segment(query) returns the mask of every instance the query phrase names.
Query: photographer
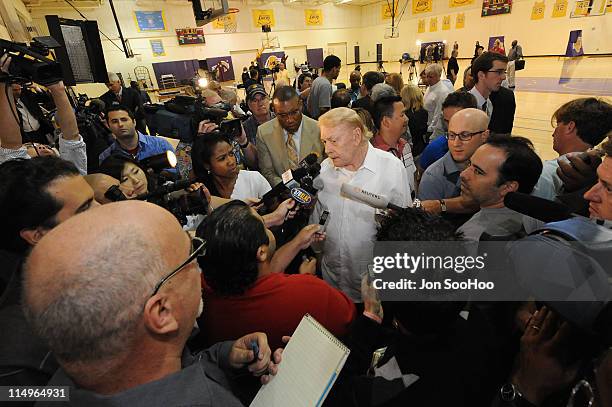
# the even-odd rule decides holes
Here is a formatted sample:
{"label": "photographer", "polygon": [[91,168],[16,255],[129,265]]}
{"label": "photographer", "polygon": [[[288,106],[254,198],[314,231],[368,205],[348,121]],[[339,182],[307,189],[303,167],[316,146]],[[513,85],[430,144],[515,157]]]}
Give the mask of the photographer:
{"label": "photographer", "polygon": [[[7,91],[10,79],[9,69],[11,62],[11,58],[5,55],[0,58],[1,74],[5,80],[0,83],[0,125],[2,130],[0,134],[0,163],[18,158],[28,158],[40,155],[37,148],[30,149],[32,155],[28,154],[28,149],[24,146],[12,93]],[[87,157],[85,144],[79,133],[75,115],[65,90],[64,83],[60,80],[47,86],[57,108],[56,117],[60,127],[59,148],[60,156],[74,164],[82,175],[87,174]]]}

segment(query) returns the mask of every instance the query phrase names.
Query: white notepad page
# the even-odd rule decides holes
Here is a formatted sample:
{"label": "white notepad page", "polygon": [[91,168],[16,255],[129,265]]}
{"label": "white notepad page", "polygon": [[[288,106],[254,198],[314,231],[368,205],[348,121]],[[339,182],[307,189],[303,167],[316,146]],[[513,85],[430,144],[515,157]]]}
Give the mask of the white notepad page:
{"label": "white notepad page", "polygon": [[263,385],[249,407],[277,407],[320,406],[323,402],[345,363],[350,350],[323,327],[310,315],[306,314],[302,319],[284,350],[278,372],[267,385]]}

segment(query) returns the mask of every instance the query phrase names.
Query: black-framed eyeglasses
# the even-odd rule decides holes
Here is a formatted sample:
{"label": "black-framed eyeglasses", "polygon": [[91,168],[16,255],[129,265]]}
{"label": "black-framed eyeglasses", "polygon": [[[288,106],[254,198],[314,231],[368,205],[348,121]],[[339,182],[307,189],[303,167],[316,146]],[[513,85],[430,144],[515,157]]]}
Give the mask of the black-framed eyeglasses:
{"label": "black-framed eyeglasses", "polygon": [[447,133],[447,139],[452,141],[456,139],[457,138],[462,141],[470,141],[472,137],[478,134],[484,133],[484,129],[483,131],[479,131],[470,133],[463,133],[457,134],[450,132]]}
{"label": "black-framed eyeglasses", "polygon": [[206,241],[202,239],[194,236],[191,240],[191,253],[186,260],[171,272],[160,280],[155,286],[151,297],[158,293],[159,290],[163,284],[179,272],[198,257],[203,256],[206,252]]}
{"label": "black-framed eyeglasses", "polygon": [[278,112],[277,111],[276,116],[283,119],[290,117],[296,117],[300,112],[301,114],[301,109],[296,109],[296,110],[288,112]]}
{"label": "black-framed eyeglasses", "polygon": [[503,69],[500,69],[496,70],[489,70],[486,72],[495,73],[499,75],[503,75],[501,74],[506,75],[507,73],[507,71]]}

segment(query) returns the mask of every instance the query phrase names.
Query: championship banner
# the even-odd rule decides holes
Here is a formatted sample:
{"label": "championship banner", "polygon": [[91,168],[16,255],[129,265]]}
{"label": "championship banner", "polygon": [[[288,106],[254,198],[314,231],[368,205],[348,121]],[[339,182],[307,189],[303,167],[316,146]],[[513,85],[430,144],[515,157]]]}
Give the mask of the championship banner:
{"label": "championship banner", "polygon": [[[393,18],[392,17],[391,9],[389,4],[383,4],[385,3],[381,4],[381,19],[385,20]],[[393,5],[395,9],[395,15],[397,16],[399,1],[395,2],[397,1],[393,0]]]}
{"label": "championship banner", "polygon": [[442,30],[450,30],[451,22],[451,16],[449,15],[447,16],[443,16],[442,25]]}
{"label": "championship banner", "polygon": [[473,4],[473,1],[475,0],[449,0],[449,7],[453,8],[457,7],[461,7],[467,5]]}
{"label": "championship banner", "polygon": [[305,14],[305,22],[306,26],[322,26],[323,24],[323,17],[322,10],[320,9],[306,9],[304,10]]}
{"label": "championship banner", "polygon": [[252,9],[253,25],[256,27],[261,27],[265,25],[272,27],[276,26],[275,25],[274,11],[270,9],[260,10],[262,9]]}
{"label": "championship banner", "polygon": [[425,31],[426,20],[424,19],[419,19],[418,22],[418,28],[417,32],[420,33],[424,33]]}
{"label": "championship banner", "polygon": [[235,32],[237,27],[236,13],[231,13],[220,17],[213,21],[213,29],[220,29],[226,32]]}
{"label": "championship banner", "polygon": [[196,27],[194,28],[185,28],[175,29],[176,34],[179,45],[183,45],[204,44],[205,42],[204,33],[204,29],[200,27]]}
{"label": "championship banner", "polygon": [[154,57],[161,56],[165,56],[165,50],[163,45],[163,41],[161,39],[159,40],[150,40],[151,50],[152,48],[152,53]]}
{"label": "championship banner", "polygon": [[437,30],[437,21],[438,23],[437,17],[432,17],[431,19],[430,17],[430,22],[429,31],[432,32],[436,32]]}
{"label": "championship banner", "polygon": [[608,0],[608,2],[606,8],[607,13],[612,13],[612,0]]}
{"label": "championship banner", "polygon": [[573,30],[575,31],[570,31],[570,33],[565,56],[572,57],[581,56],[584,54],[582,42],[582,30]]}
{"label": "championship banner", "polygon": [[430,12],[432,11],[432,8],[433,0],[413,0],[412,7],[412,13],[415,14]]}
{"label": "championship banner", "polygon": [[576,0],[575,5],[575,7],[571,14],[571,17],[584,17],[589,15],[589,11],[591,0]]}
{"label": "championship banner", "polygon": [[461,29],[465,27],[465,17],[464,13],[458,13],[456,17],[456,29]]}
{"label": "championship banner", "polygon": [[483,0],[481,17],[491,16],[492,15],[507,14],[511,13],[512,0]]}
{"label": "championship banner", "polygon": [[544,18],[545,8],[545,1],[541,1],[541,2],[536,1],[534,4],[532,9],[531,20],[540,20]]}
{"label": "championship banner", "polygon": [[568,0],[556,0],[553,9],[552,17],[555,18],[565,17],[567,13],[568,4]]}

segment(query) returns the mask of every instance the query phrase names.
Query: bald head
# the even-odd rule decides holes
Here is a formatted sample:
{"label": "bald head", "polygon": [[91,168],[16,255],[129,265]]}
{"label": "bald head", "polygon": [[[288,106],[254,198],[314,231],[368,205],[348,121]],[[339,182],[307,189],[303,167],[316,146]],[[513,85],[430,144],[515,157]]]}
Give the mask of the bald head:
{"label": "bald head", "polygon": [[24,271],[24,302],[26,315],[36,333],[47,342],[60,361],[69,362],[85,362],[114,356],[129,348],[142,318],[143,307],[158,280],[187,256],[189,251],[189,240],[174,217],[161,207],[140,201],[123,201],[102,206],[70,218],[49,232],[32,251]]}
{"label": "bald head", "polygon": [[454,113],[450,119],[448,127],[448,143],[449,151],[454,161],[460,166],[465,165],[474,153],[481,145],[485,143],[489,135],[488,126],[489,119],[485,112],[472,108],[467,108]]}
{"label": "bald head", "polygon": [[489,118],[486,113],[481,110],[473,108],[468,108],[456,112],[451,118],[449,122],[449,131],[456,133],[483,131],[487,129],[489,122]]}

